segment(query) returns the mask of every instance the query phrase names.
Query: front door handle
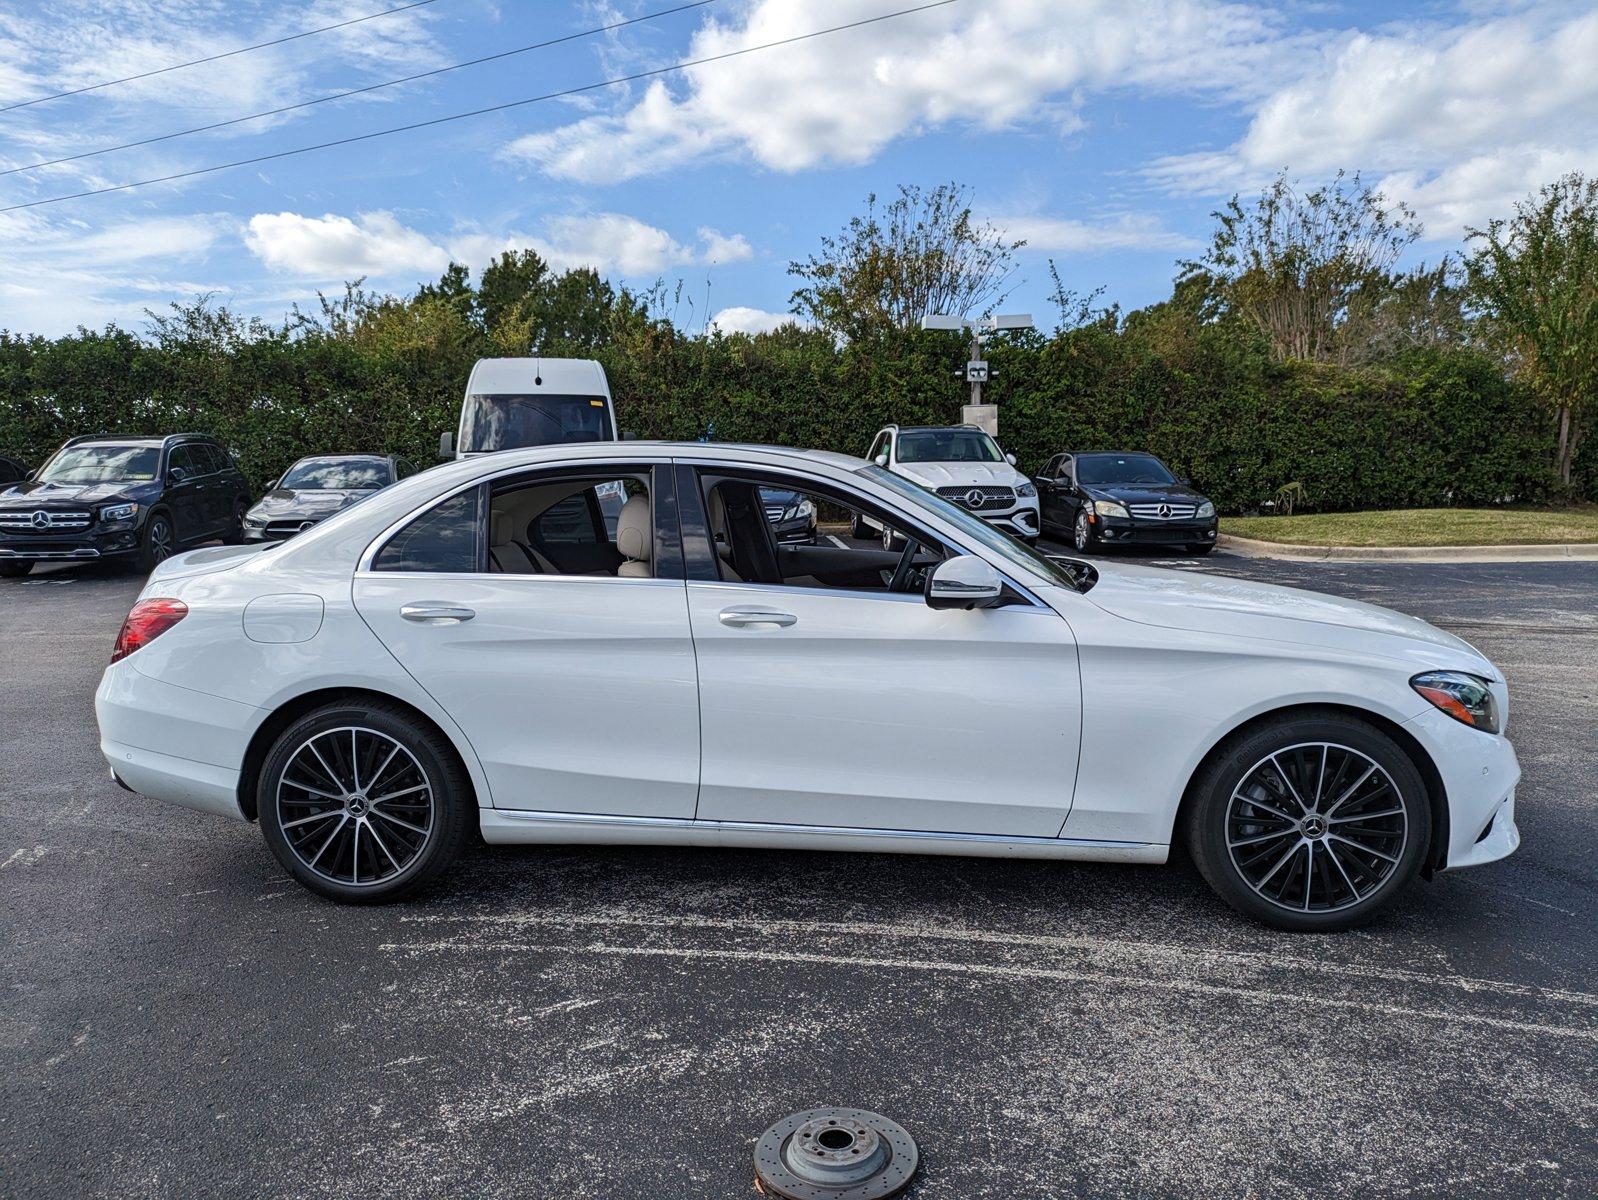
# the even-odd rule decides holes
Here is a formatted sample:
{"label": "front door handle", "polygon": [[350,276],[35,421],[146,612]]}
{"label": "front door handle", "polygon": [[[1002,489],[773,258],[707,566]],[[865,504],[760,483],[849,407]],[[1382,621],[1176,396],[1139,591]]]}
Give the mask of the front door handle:
{"label": "front door handle", "polygon": [[796,624],[798,618],[792,614],[768,610],[737,608],[723,609],[717,616],[722,624],[735,628],[756,627],[766,625],[785,628]]}
{"label": "front door handle", "polygon": [[400,611],[401,617],[409,621],[432,625],[452,625],[473,619],[476,615],[474,610],[465,607],[426,603],[404,605]]}

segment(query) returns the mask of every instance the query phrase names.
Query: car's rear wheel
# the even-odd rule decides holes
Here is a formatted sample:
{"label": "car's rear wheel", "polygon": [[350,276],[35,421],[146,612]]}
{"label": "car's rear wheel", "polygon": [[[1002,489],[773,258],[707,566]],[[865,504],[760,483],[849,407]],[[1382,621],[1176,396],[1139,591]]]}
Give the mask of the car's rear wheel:
{"label": "car's rear wheel", "polygon": [[875,536],[871,528],[860,514],[853,514],[851,518],[850,531],[852,537],[856,539],[869,540]]}
{"label": "car's rear wheel", "polygon": [[140,572],[147,574],[172,554],[175,547],[175,534],[169,519],[163,513],[156,513],[147,520],[141,540],[137,563]]}
{"label": "car's rear wheel", "polygon": [[34,564],[30,562],[7,561],[0,563],[0,577],[9,578],[15,578],[24,576],[30,573]]}
{"label": "car's rear wheel", "polygon": [[243,527],[244,519],[249,507],[246,501],[240,499],[235,505],[231,521],[223,540],[228,544],[241,544],[244,540],[244,532]]}
{"label": "car's rear wheel", "polygon": [[1412,880],[1424,860],[1431,838],[1430,806],[1424,783],[1411,758],[1383,731],[1355,717],[1329,713],[1286,717],[1260,725],[1213,756],[1199,774],[1187,819],[1187,845],[1204,879],[1234,908],[1278,929],[1329,932],[1363,923],[1388,906]]}
{"label": "car's rear wheel", "polygon": [[452,751],[441,736],[398,707],[379,703],[354,703],[326,706],[296,721],[278,737],[267,757],[258,783],[257,806],[264,837],[277,859],[300,883],[325,897],[347,903],[376,903],[398,899],[440,876],[457,857],[475,811],[470,784]]}

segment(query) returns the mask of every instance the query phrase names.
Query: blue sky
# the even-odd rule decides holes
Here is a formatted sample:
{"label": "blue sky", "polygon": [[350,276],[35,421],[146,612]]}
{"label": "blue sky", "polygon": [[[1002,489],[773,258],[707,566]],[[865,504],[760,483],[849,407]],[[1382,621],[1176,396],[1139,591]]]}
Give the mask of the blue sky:
{"label": "blue sky", "polygon": [[[1071,286],[1132,307],[1167,295],[1175,261],[1199,247],[1218,203],[1286,169],[1309,184],[1356,168],[1417,209],[1428,228],[1418,258],[1458,249],[1462,234],[1565,170],[1598,171],[1598,10],[1590,3],[1255,4],[1202,0],[959,0],[942,8],[631,85],[196,178],[0,214],[0,329],[51,334],[112,321],[142,329],[142,312],[204,291],[269,320],[350,278],[404,294],[457,258],[477,270],[505,247],[533,246],[560,265],[588,264],[631,286],[685,283],[678,319],[696,329],[712,317],[728,328],[767,328],[788,309],[788,266],[861,209],[867,193],[955,180],[974,188],[978,215],[1029,241],[1009,308],[1050,320],[1048,259]],[[919,0],[728,0],[493,63],[217,131],[29,171],[16,167],[267,110],[667,9],[681,0],[434,0],[419,7],[222,61],[1,113],[0,207],[251,157],[585,84],[912,7]],[[13,0],[0,10],[0,107],[376,12],[402,0],[326,0],[308,5],[199,0]]]}

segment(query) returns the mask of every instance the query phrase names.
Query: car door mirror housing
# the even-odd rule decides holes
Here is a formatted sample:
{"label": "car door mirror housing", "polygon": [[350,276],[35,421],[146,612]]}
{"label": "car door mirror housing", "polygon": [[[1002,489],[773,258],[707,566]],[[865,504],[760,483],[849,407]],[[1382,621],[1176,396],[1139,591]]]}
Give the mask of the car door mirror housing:
{"label": "car door mirror housing", "polygon": [[450,432],[440,434],[439,443],[439,459],[444,460],[453,460],[455,456],[454,439],[454,434]]}
{"label": "car door mirror housing", "polygon": [[169,486],[175,486],[181,484],[188,477],[188,473],[184,467],[174,467],[169,470],[167,477]]}
{"label": "car door mirror housing", "polygon": [[889,464],[889,459],[887,454],[883,453],[877,455],[873,460],[876,466],[886,468]]}
{"label": "car door mirror housing", "polygon": [[1007,463],[1012,466],[1015,466],[1017,461],[1016,456],[1012,453],[1006,453],[1004,457]]}
{"label": "car door mirror housing", "polygon": [[1001,601],[1004,588],[1003,580],[995,569],[984,560],[973,555],[959,555],[941,562],[928,574],[925,598],[928,606],[937,609],[970,609],[990,607]]}

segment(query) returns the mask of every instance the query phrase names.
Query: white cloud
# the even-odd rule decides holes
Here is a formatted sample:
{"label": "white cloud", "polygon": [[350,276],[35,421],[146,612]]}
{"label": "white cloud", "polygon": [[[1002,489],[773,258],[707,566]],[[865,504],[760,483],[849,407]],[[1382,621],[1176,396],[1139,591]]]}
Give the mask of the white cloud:
{"label": "white cloud", "polygon": [[[1023,123],[1074,128],[1083,91],[1135,85],[1146,93],[1176,90],[1235,95],[1252,94],[1274,77],[1281,44],[1273,17],[1255,7],[1204,0],[988,0],[980,4],[944,8],[687,70],[681,82],[656,80],[630,108],[517,139],[506,150],[566,178],[592,183],[615,182],[666,170],[712,156],[742,153],[770,169],[792,172],[825,162],[864,163],[894,139],[924,128],[960,123],[992,131]],[[685,60],[718,55],[881,14],[877,0],[756,0],[738,17],[725,22],[712,17],[697,31]]]}
{"label": "white cloud", "polygon": [[246,245],[270,270],[319,279],[347,280],[363,276],[382,278],[436,274],[448,265],[449,253],[419,232],[401,224],[392,214],[382,212],[358,214],[355,220],[329,213],[317,219],[289,212],[255,214],[249,221],[244,236]]}
{"label": "white cloud", "polygon": [[1565,5],[1542,3],[1508,16],[1446,28],[1433,25],[1397,26],[1345,36],[1312,59],[1300,78],[1259,101],[1244,136],[1224,151],[1175,156],[1154,164],[1150,175],[1179,191],[1202,192],[1250,186],[1284,168],[1306,179],[1327,176],[1340,167],[1364,170],[1389,196],[1415,204],[1434,238],[1452,241],[1464,226],[1506,213],[1513,202],[1562,171],[1598,163],[1598,13],[1590,9],[1573,16]]}
{"label": "white cloud", "polygon": [[1155,217],[1139,214],[1125,214],[1106,220],[1093,222],[1045,216],[1023,216],[995,219],[993,223],[1013,239],[1025,239],[1027,250],[1045,253],[1086,254],[1120,250],[1154,250],[1182,252],[1193,250],[1198,243],[1186,236],[1167,229]]}
{"label": "white cloud", "polygon": [[712,317],[709,323],[710,328],[729,334],[741,333],[750,335],[770,332],[786,324],[805,324],[802,320],[790,313],[777,313],[747,306],[731,306],[721,310]]}
{"label": "white cloud", "polygon": [[320,280],[368,277],[395,281],[437,274],[453,259],[479,268],[505,250],[533,248],[556,270],[586,267],[630,277],[646,276],[681,267],[731,262],[752,257],[753,249],[742,235],[725,235],[710,227],[699,228],[697,244],[683,244],[664,230],[628,215],[616,213],[566,215],[547,221],[541,234],[464,232],[437,240],[383,212],[358,214],[354,219],[330,213],[318,218],[283,212],[252,216],[244,234],[245,245],[273,271]]}

